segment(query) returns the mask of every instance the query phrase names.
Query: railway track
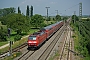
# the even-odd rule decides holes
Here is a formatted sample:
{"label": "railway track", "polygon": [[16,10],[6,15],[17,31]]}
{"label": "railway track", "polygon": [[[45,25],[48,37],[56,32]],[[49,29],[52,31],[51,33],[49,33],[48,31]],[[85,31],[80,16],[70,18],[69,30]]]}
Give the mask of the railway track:
{"label": "railway track", "polygon": [[28,50],[19,57],[13,60],[26,60],[36,51],[28,51]]}
{"label": "railway track", "polygon": [[[13,49],[12,50],[12,55],[15,51],[16,52],[20,50],[26,46],[27,46],[27,43],[25,43]],[[3,59],[8,56],[9,51],[5,51],[7,52],[3,52],[1,55],[0,53],[0,59]]]}
{"label": "railway track", "polygon": [[71,38],[70,40],[71,36],[71,31],[69,25],[68,27],[65,40],[63,45],[60,57],[60,60],[70,60],[70,51],[69,51],[71,48]]}
{"label": "railway track", "polygon": [[[49,46],[47,46],[43,45],[41,48],[35,51],[27,51],[24,53],[22,53],[24,54],[19,57],[13,60],[46,60],[48,57],[50,53],[59,39],[61,34],[62,34],[66,26],[64,26],[59,30],[61,31],[56,32],[56,36],[52,36],[55,37],[53,39],[51,38],[53,37],[49,38],[52,39],[51,42],[50,41],[50,40],[48,40],[45,44]],[[49,42],[48,44],[46,43]]]}
{"label": "railway track", "polygon": [[48,57],[51,52],[59,39],[62,34],[64,30],[64,27],[53,40],[51,43],[47,48],[37,60],[47,60]]}

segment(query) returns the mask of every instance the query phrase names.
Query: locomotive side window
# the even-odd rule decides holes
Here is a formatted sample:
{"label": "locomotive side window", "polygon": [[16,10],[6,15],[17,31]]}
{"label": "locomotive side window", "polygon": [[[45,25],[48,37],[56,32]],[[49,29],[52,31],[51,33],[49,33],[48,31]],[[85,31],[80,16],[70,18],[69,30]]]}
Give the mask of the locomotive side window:
{"label": "locomotive side window", "polygon": [[42,35],[46,32],[41,32],[40,35]]}
{"label": "locomotive side window", "polygon": [[36,37],[35,36],[31,36],[30,35],[29,40],[36,40]]}

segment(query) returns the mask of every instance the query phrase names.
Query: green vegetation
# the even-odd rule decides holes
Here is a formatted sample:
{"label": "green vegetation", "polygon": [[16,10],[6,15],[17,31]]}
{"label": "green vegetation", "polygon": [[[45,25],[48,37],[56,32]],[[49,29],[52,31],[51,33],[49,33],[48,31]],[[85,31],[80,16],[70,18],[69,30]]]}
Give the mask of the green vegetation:
{"label": "green vegetation", "polygon": [[13,7],[8,8],[0,9],[0,17],[5,16],[11,13],[15,13],[15,8]]}
{"label": "green vegetation", "polygon": [[[40,27],[39,28],[46,26],[44,23],[44,20],[42,16],[37,14],[36,13],[33,17],[33,6],[31,6],[32,12],[31,10],[32,14],[31,12],[32,17],[29,17],[30,13],[29,15],[30,11],[29,13],[29,7],[27,4],[27,14],[26,12],[27,15],[26,16],[22,14],[21,15],[21,11],[19,7],[18,8],[18,13],[15,13],[15,8],[8,8],[0,9],[0,41],[6,41],[15,39],[15,41],[20,40],[20,39],[22,36],[22,35],[24,31],[27,35],[27,31],[28,33],[32,27],[36,28]],[[10,29],[10,33],[6,30],[8,30],[9,27]],[[14,34],[14,35],[11,33],[15,32],[18,34]],[[6,27],[8,28],[4,29],[3,29],[6,24]],[[8,37],[10,34],[10,39],[8,39]]]}
{"label": "green vegetation", "polygon": [[18,8],[18,13],[22,14],[21,13],[21,11],[19,6]]}
{"label": "green vegetation", "polygon": [[30,22],[32,26],[36,28],[41,27],[42,27],[46,24],[44,24],[44,20],[42,16],[37,14],[36,13],[33,17],[32,15],[31,21],[32,22]]}
{"label": "green vegetation", "polygon": [[15,41],[20,40],[22,36],[20,35],[16,35],[14,39]]}
{"label": "green vegetation", "polygon": [[[56,23],[56,21],[48,21],[48,25]],[[47,26],[47,21],[45,21],[44,22]]]}
{"label": "green vegetation", "polygon": [[29,5],[27,5],[26,16],[28,16],[28,18],[30,14],[29,11]]}
{"label": "green vegetation", "polygon": [[31,8],[30,12],[31,10],[30,14],[31,12],[30,17],[34,16],[33,15],[33,6],[31,6]]}
{"label": "green vegetation", "polygon": [[53,60],[58,57],[60,56],[59,51],[56,51],[54,56],[51,56],[49,59],[49,60]]}
{"label": "green vegetation", "polygon": [[[74,33],[75,49],[79,54],[83,56],[84,60],[90,60],[89,56],[90,58],[90,37],[89,39],[90,35],[90,32],[89,34],[90,30],[90,20],[86,21],[88,20],[83,21],[83,20],[78,21],[78,19],[76,22],[77,17],[75,17],[75,23],[73,20],[74,18],[72,18],[71,26],[73,27]],[[73,17],[73,16],[72,15],[72,17]]]}
{"label": "green vegetation", "polygon": [[7,30],[5,29],[1,26],[0,33],[0,41],[7,41],[6,36]]}
{"label": "green vegetation", "polygon": [[7,42],[0,42],[0,46],[7,44],[9,42],[5,41]]}
{"label": "green vegetation", "polygon": [[61,16],[60,15],[56,15],[55,19],[56,17],[56,21],[60,21],[61,20]]}
{"label": "green vegetation", "polygon": [[22,31],[27,32],[29,31],[30,27],[29,19],[28,19],[24,16],[20,14],[17,14],[13,13],[15,14],[10,14],[6,16],[7,20],[6,23],[7,21],[6,25],[7,23],[8,28],[10,28],[17,32],[17,34],[21,34]]}

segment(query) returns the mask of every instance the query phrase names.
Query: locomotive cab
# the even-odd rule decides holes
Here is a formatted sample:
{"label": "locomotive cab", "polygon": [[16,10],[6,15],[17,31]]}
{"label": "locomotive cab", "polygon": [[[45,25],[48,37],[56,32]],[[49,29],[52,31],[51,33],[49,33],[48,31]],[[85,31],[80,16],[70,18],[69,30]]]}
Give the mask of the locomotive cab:
{"label": "locomotive cab", "polygon": [[28,47],[37,47],[38,43],[38,39],[37,41],[38,37],[36,36],[32,35],[28,37]]}

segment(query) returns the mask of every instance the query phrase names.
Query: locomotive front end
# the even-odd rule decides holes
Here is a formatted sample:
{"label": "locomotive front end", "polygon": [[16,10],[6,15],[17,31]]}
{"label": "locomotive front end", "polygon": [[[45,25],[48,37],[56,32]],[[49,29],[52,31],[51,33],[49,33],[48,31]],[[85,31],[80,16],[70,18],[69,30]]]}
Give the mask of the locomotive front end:
{"label": "locomotive front end", "polygon": [[31,47],[35,48],[39,45],[38,44],[37,36],[29,36],[28,39],[28,48],[33,48]]}

